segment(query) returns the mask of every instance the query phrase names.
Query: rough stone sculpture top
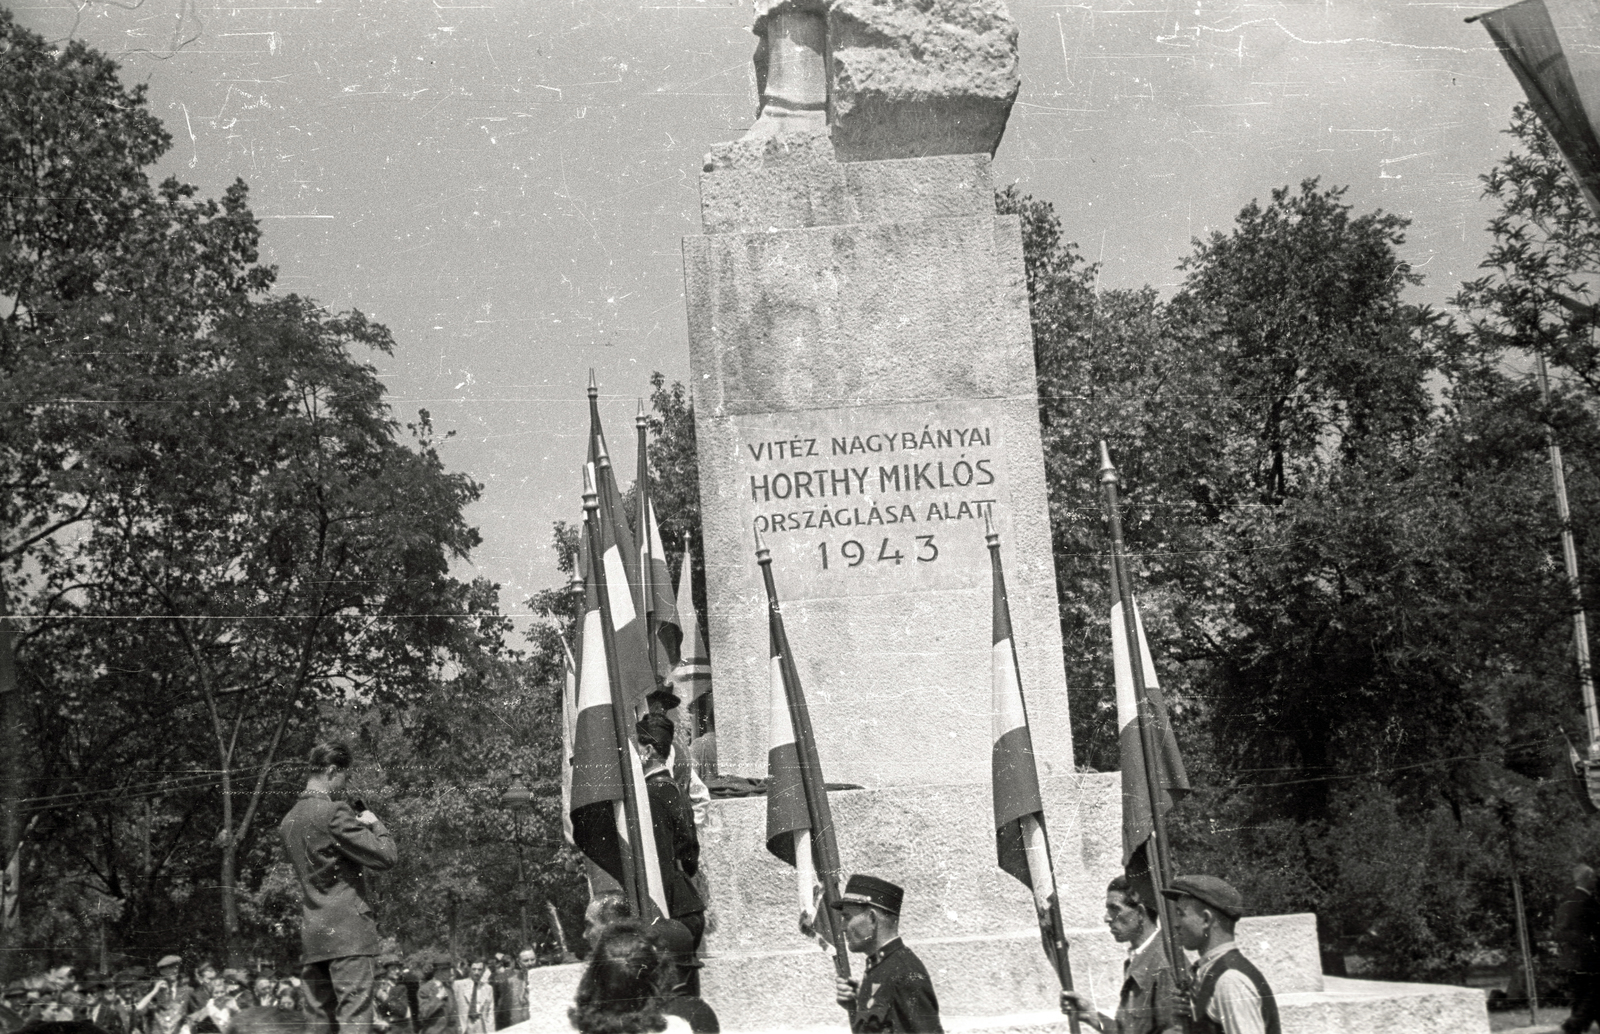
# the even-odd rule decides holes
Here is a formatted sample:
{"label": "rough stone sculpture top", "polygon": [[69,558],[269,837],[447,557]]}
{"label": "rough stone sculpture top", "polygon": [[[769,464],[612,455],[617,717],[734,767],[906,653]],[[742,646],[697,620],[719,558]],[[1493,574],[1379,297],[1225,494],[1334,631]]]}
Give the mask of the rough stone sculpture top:
{"label": "rough stone sculpture top", "polygon": [[852,162],[951,154],[994,153],[1020,86],[1016,28],[1002,0],[757,0],[755,67],[761,96],[757,122],[741,141],[717,146],[708,160],[707,169],[823,159]]}

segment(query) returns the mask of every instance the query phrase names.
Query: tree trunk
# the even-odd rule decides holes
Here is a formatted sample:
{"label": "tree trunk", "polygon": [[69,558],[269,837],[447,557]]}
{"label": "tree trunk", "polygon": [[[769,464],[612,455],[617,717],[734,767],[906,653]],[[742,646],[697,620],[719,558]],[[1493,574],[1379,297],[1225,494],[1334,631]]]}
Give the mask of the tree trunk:
{"label": "tree trunk", "polygon": [[223,820],[221,833],[219,837],[221,852],[219,882],[223,920],[223,945],[228,967],[236,967],[240,962],[238,941],[239,921],[236,887],[237,838],[234,831],[232,797],[231,761],[225,754],[221,771]]}

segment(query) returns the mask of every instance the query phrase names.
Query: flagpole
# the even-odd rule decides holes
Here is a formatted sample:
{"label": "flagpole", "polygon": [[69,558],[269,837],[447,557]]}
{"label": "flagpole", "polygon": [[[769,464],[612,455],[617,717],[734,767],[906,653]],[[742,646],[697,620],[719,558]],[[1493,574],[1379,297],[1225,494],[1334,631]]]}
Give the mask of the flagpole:
{"label": "flagpole", "polygon": [[632,777],[631,734],[626,723],[616,646],[603,559],[604,547],[598,520],[598,494],[585,466],[584,511],[590,538],[590,572],[596,586],[603,647],[608,669],[611,717],[617,749],[618,775],[622,790],[628,849],[620,853],[624,873],[624,886],[634,917],[647,922],[652,920],[655,909],[645,882],[646,863],[643,854],[643,840],[639,806]]}
{"label": "flagpole", "polygon": [[[1600,764],[1600,715],[1597,710],[1585,611],[1583,604],[1578,558],[1572,528],[1571,513],[1567,495],[1561,449],[1553,430],[1547,423],[1545,433],[1556,499],[1565,569],[1574,605],[1573,615],[1574,637],[1580,687],[1589,737],[1587,757],[1591,765]],[[1536,352],[1537,372],[1542,402],[1547,408],[1551,402],[1547,367],[1542,353]]]}
{"label": "flagpole", "polygon": [[834,904],[839,901],[839,883],[842,867],[839,856],[835,829],[821,774],[821,768],[806,704],[786,633],[771,567],[771,554],[757,528],[755,534],[756,556],[762,571],[769,608],[769,631],[779,651],[780,663],[799,763],[802,784],[812,831],[813,860],[822,885],[823,909],[837,974],[842,979],[850,979],[850,964],[840,915]]}
{"label": "flagpole", "polygon": [[[1053,856],[1042,810],[1039,815],[1046,862],[1051,876],[1052,890],[1049,900],[1049,934],[1053,941],[1054,949],[1049,955],[1062,990],[1073,991],[1074,985],[1069,955],[1070,944],[1066,936],[1060,904],[1059,888],[1055,884]],[[1009,601],[1000,553],[1000,538],[992,522],[992,507],[985,510],[985,539],[990,553],[993,577],[1009,623]],[[1024,727],[1028,729],[1031,740],[1031,728],[1025,696],[1020,677],[1021,668],[1014,633],[1009,641],[1013,667],[1018,674],[1016,683]],[[1076,1012],[1069,1012],[1068,1021],[1070,1034],[1079,1034],[1080,1028]]]}
{"label": "flagpole", "polygon": [[637,481],[638,511],[637,520],[643,545],[639,558],[641,567],[640,584],[644,607],[650,666],[652,677],[659,679],[659,668],[657,652],[657,619],[652,581],[653,573],[653,538],[650,519],[650,504],[647,447],[647,420],[643,400],[639,399],[636,418],[637,438]]}
{"label": "flagpole", "polygon": [[1144,678],[1144,651],[1131,589],[1131,581],[1123,565],[1124,547],[1117,487],[1120,480],[1110,457],[1106,441],[1099,442],[1102,463],[1099,479],[1104,486],[1108,509],[1114,592],[1121,604],[1133,688],[1137,702],[1137,720],[1146,785],[1152,820],[1152,834],[1146,842],[1149,863],[1163,938],[1169,961],[1180,988],[1186,986],[1187,969],[1181,949],[1177,942],[1171,907],[1163,892],[1171,880],[1165,820],[1162,810],[1154,715]]}

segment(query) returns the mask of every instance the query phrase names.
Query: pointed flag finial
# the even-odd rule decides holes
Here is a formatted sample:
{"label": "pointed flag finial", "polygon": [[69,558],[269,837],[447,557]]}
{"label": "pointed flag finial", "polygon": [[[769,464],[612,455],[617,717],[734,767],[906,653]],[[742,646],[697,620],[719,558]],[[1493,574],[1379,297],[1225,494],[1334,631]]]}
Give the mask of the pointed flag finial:
{"label": "pointed flag finial", "polygon": [[1099,443],[1101,457],[1100,482],[1107,484],[1116,484],[1119,480],[1117,471],[1110,457],[1106,441],[1102,439]]}
{"label": "pointed flag finial", "polygon": [[755,552],[759,564],[764,565],[770,565],[771,561],[771,556],[770,551],[766,545],[759,526],[754,527],[755,544],[756,548]]}
{"label": "pointed flag finial", "polygon": [[[598,510],[598,496],[591,471],[587,463],[583,469],[584,488],[583,497],[583,506],[587,514],[591,516]],[[605,454],[601,454],[603,460]]]}
{"label": "pointed flag finial", "polygon": [[597,468],[602,468],[609,469],[611,465],[603,436],[596,436],[596,459],[595,464]]}
{"label": "pointed flag finial", "polygon": [[638,402],[638,409],[636,417],[636,426],[642,430],[646,427],[647,423],[646,409],[642,397]]}
{"label": "pointed flag finial", "polygon": [[595,370],[591,367],[589,371],[589,376],[587,388],[587,393],[590,399],[595,399],[598,395],[598,391]]}
{"label": "pointed flag finial", "polygon": [[992,504],[985,508],[985,540],[990,549],[996,549],[999,545],[999,536],[994,526],[992,511]]}
{"label": "pointed flag finial", "polygon": [[573,554],[573,569],[567,583],[567,589],[572,595],[576,596],[584,592],[584,581],[578,570],[578,563],[579,553],[575,550]]}

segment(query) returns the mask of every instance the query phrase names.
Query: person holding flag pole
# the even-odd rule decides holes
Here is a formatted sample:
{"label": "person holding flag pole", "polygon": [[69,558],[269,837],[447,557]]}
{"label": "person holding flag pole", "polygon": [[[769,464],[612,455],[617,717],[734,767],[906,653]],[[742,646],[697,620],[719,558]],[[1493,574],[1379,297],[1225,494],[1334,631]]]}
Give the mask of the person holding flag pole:
{"label": "person holding flag pole", "polygon": [[992,507],[985,511],[985,537],[991,560],[993,592],[992,625],[992,773],[998,866],[1032,890],[1044,948],[1060,983],[1062,1011],[1068,1015],[1071,1034],[1079,1034],[1079,1019],[1070,997],[1074,991],[1069,952],[1054,874],[1026,707],[1012,629],[1000,550],[1000,537],[993,527]]}
{"label": "person holding flag pole", "polygon": [[850,981],[850,966],[842,921],[835,906],[840,899],[841,866],[836,836],[805,697],[793,661],[771,568],[772,556],[758,528],[755,532],[756,557],[761,568],[768,602],[772,712],[767,809],[767,845],[770,852],[796,869],[802,931],[821,940],[831,954],[839,981]]}
{"label": "person holding flag pole", "polygon": [[[1175,794],[1187,792],[1187,781],[1156,686],[1153,669],[1132,591],[1126,563],[1118,495],[1119,478],[1105,441],[1100,442],[1100,474],[1107,505],[1113,585],[1112,636],[1119,713],[1124,824],[1124,863],[1138,898],[1157,909],[1160,934],[1167,958],[1181,990],[1188,990],[1188,969],[1175,931],[1173,906],[1165,894],[1173,879],[1165,819]],[[1192,1020],[1185,1020],[1185,1030],[1193,1030]]]}
{"label": "person holding flag pole", "polygon": [[631,738],[628,708],[623,698],[607,574],[617,567],[614,531],[601,513],[595,483],[585,468],[584,499],[587,585],[578,677],[578,715],[575,723],[571,812],[575,843],[584,854],[620,882],[633,915],[648,925],[668,913],[652,828],[644,811],[648,806],[641,763]]}

